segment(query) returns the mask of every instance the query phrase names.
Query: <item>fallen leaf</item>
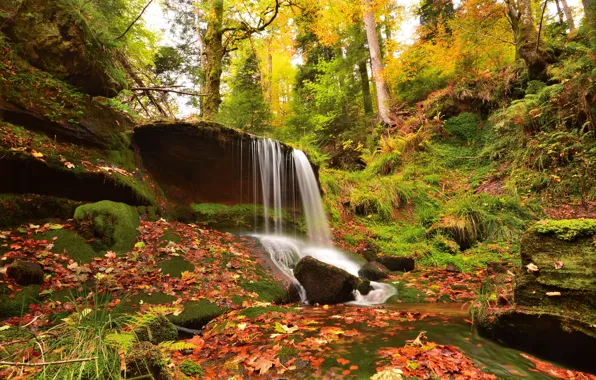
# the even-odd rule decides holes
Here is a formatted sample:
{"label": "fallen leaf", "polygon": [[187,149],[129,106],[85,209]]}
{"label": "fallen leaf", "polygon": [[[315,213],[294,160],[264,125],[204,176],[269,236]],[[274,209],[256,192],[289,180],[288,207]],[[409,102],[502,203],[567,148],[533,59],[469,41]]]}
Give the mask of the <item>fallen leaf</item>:
{"label": "fallen leaf", "polygon": [[557,269],[557,270],[562,268],[564,264],[563,261],[556,261],[554,264],[554,268]]}
{"label": "fallen leaf", "polygon": [[547,292],[546,295],[550,297],[555,296],[561,296],[561,293],[559,292]]}
{"label": "fallen leaf", "polygon": [[526,266],[528,272],[530,273],[539,271],[539,269],[535,264],[531,263]]}

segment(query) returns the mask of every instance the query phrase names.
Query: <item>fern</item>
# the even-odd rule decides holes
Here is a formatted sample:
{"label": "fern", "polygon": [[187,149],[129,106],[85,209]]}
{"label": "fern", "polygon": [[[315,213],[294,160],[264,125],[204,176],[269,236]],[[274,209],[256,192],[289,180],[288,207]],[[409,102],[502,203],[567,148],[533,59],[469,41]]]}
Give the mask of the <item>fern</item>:
{"label": "fern", "polygon": [[187,342],[181,341],[173,342],[175,341],[166,341],[159,344],[158,347],[163,350],[170,351],[178,351],[197,348],[197,346],[193,344]]}

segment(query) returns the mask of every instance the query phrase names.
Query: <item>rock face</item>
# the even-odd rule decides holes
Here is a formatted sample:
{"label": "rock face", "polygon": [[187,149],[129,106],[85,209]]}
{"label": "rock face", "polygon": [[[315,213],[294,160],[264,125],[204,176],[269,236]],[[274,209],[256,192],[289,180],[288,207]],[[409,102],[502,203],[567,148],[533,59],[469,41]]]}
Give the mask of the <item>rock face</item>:
{"label": "rock face", "polygon": [[58,78],[67,82],[90,95],[115,97],[123,87],[123,82],[115,80],[114,69],[111,62],[109,49],[101,43],[82,13],[67,9],[59,1],[35,0],[24,0],[15,8],[16,12],[11,20],[3,26],[3,30],[22,51],[23,56],[34,66],[51,74]]}
{"label": "rock face", "polygon": [[24,261],[16,261],[9,266],[7,270],[7,275],[13,279],[17,282],[17,284],[25,286],[34,284],[37,285],[42,284],[44,275],[42,267],[38,264],[32,262]]}
{"label": "rock face", "polygon": [[377,261],[381,264],[387,268],[392,271],[401,271],[405,272],[414,270],[415,266],[415,260],[410,257],[386,256],[379,256]]}
{"label": "rock face", "polygon": [[384,279],[388,277],[390,273],[389,269],[384,265],[377,262],[369,262],[363,266],[358,272],[359,276],[372,281],[378,281]]}
{"label": "rock face", "polygon": [[347,302],[354,300],[354,292],[360,284],[361,280],[347,272],[311,257],[308,256],[301,259],[296,266],[294,270],[294,274],[297,279],[305,289],[307,298],[311,303],[328,304],[333,304]]}
{"label": "rock face", "polygon": [[[524,234],[521,245],[522,270],[517,279],[515,290],[515,300],[518,305],[533,306],[544,306],[574,310],[584,309],[588,312],[596,309],[596,247],[594,243],[596,238],[596,220],[555,220],[539,222]],[[534,264],[539,270],[528,272],[527,268],[529,264]],[[559,292],[560,296],[546,295]]]}
{"label": "rock face", "polygon": [[[209,204],[238,205],[253,204],[254,194],[262,195],[261,182],[258,176],[254,182],[252,148],[256,136],[225,127],[217,123],[199,122],[178,122],[172,123],[158,122],[134,128],[133,142],[140,152],[144,166],[153,176],[170,199],[181,205],[200,204]],[[283,206],[289,206],[291,198],[289,185],[282,189]],[[287,155],[291,152],[291,148],[281,144],[282,154]],[[257,199],[258,203],[262,203],[262,199]],[[288,167],[291,160],[286,160]]]}

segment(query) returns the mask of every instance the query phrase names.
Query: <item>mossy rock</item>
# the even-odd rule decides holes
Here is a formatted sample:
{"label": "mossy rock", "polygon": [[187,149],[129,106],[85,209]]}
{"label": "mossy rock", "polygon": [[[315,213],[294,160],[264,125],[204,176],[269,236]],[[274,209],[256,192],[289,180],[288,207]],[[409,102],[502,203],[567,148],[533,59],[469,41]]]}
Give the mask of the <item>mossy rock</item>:
{"label": "mossy rock", "polygon": [[[31,285],[23,287],[18,293],[11,290],[5,285],[0,284],[0,319],[19,316],[28,311],[30,304],[38,303],[40,296],[40,285]],[[9,297],[14,294],[14,298]]]}
{"label": "mossy rock", "polygon": [[193,301],[184,304],[184,311],[178,315],[168,315],[167,318],[175,325],[191,329],[199,330],[212,320],[221,315],[226,311],[226,309],[218,306],[218,305],[207,300],[201,300],[199,301]]}
{"label": "mossy rock", "polygon": [[[571,310],[585,309],[587,311],[596,309],[596,248],[595,239],[596,233],[594,220],[562,220],[543,223],[539,222],[522,236],[521,251],[522,267],[515,286],[515,300],[518,305],[535,306],[549,306]],[[537,266],[539,270],[529,273],[526,268],[530,263]],[[559,292],[560,296],[546,295]]]}
{"label": "mossy rock", "polygon": [[92,262],[94,258],[101,257],[102,255],[96,252],[86,239],[84,238],[75,231],[62,229],[63,230],[56,230],[48,231],[43,234],[35,234],[35,240],[47,240],[53,243],[52,252],[65,255],[70,258],[79,263],[84,264]]}
{"label": "mossy rock", "polygon": [[481,335],[521,350],[541,356],[548,360],[556,361],[592,373],[596,372],[596,364],[593,349],[596,345],[596,328],[594,324],[586,323],[552,308],[547,309],[537,308],[518,307],[480,315],[476,321]]}
{"label": "mossy rock", "polygon": [[390,273],[389,269],[385,266],[375,261],[371,261],[362,266],[358,272],[359,276],[372,281],[378,281],[389,277]]}
{"label": "mossy rock", "polygon": [[179,364],[178,369],[184,374],[189,376],[193,376],[193,378],[203,379],[202,378],[202,366],[188,359],[185,359]]}
{"label": "mossy rock", "polygon": [[299,261],[295,267],[294,272],[296,278],[305,289],[307,299],[312,303],[327,304],[334,304],[348,302],[354,300],[354,292],[358,287],[362,281],[357,277],[341,269],[325,263],[310,256],[306,256]]}
{"label": "mossy rock", "polygon": [[194,271],[195,266],[186,260],[182,257],[178,256],[175,256],[159,263],[158,266],[161,270],[161,273],[168,276],[178,278],[182,277],[182,273],[186,271],[190,272]]}
{"label": "mossy rock", "polygon": [[157,215],[157,211],[155,207],[153,206],[138,206],[137,208],[137,212],[138,212],[141,219],[141,220],[154,222],[158,219]]}
{"label": "mossy rock", "polygon": [[77,208],[74,215],[74,219],[81,233],[95,239],[98,243],[98,250],[112,250],[119,254],[123,254],[133,249],[136,242],[138,233],[137,230],[140,224],[140,218],[138,213],[134,207],[121,203],[109,201],[102,201],[100,202],[84,205]]}
{"label": "mossy rock", "polygon": [[56,218],[65,219],[71,218],[75,210],[82,203],[67,199],[33,194],[2,194],[0,197],[0,227],[8,227],[17,226],[34,221]]}
{"label": "mossy rock", "polygon": [[143,342],[144,341],[154,344],[158,344],[162,342],[170,341],[174,341],[178,339],[178,332],[175,326],[163,315],[158,315],[156,318],[151,320],[151,322],[145,325],[136,327],[134,333],[139,341]]}
{"label": "mossy rock", "polygon": [[[260,228],[265,225],[264,208],[262,205],[247,204],[231,205],[233,206],[211,203],[191,204],[191,209],[194,215],[195,220],[214,228]],[[295,225],[296,221],[289,212],[282,211],[283,225]],[[269,223],[273,222],[273,211],[269,209]]]}
{"label": "mossy rock", "polygon": [[172,380],[173,376],[167,366],[167,360],[163,353],[154,345],[148,342],[135,343],[125,356],[126,369],[124,378],[130,379],[137,378],[151,378],[155,380]]}
{"label": "mossy rock", "polygon": [[7,269],[7,273],[8,277],[12,278],[17,284],[25,286],[34,284],[38,285],[42,283],[44,275],[43,268],[39,264],[27,261],[23,261],[19,260],[11,264]]}

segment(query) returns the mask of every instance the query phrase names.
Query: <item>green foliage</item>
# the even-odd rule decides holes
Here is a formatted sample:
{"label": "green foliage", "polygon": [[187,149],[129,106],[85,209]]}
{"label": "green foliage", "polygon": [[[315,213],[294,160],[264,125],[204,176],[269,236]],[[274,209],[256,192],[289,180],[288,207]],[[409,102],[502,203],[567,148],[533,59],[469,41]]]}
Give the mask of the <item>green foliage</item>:
{"label": "green foliage", "polygon": [[444,124],[444,127],[447,132],[465,141],[469,141],[473,140],[477,137],[480,120],[480,117],[477,115],[472,113],[464,112],[457,116],[447,119]]}
{"label": "green foliage", "polygon": [[355,214],[363,216],[375,215],[384,220],[390,219],[394,210],[404,205],[413,198],[413,190],[408,183],[404,182],[398,177],[376,177],[362,187],[355,188],[350,195],[350,207]]}
{"label": "green foliage", "polygon": [[596,235],[596,219],[570,219],[568,220],[542,220],[536,223],[532,228],[532,230],[540,234],[546,234],[553,235],[562,240],[571,241],[577,238]]}
{"label": "green foliage", "polygon": [[84,205],[77,208],[74,215],[74,219],[83,233],[99,239],[100,248],[112,250],[120,254],[126,253],[133,248],[136,242],[137,230],[140,224],[140,218],[135,208],[122,203],[107,201],[102,201],[96,203]]}
{"label": "green foliage", "polygon": [[186,374],[185,375],[198,377],[198,379],[202,379],[202,366],[188,359],[186,359],[182,361],[178,367],[182,373]]}
{"label": "green foliage", "polygon": [[219,121],[226,125],[252,133],[262,135],[268,133],[271,116],[268,105],[265,101],[261,84],[259,61],[252,51],[243,61],[240,68],[231,82],[231,90],[228,96],[224,98],[219,115]]}

